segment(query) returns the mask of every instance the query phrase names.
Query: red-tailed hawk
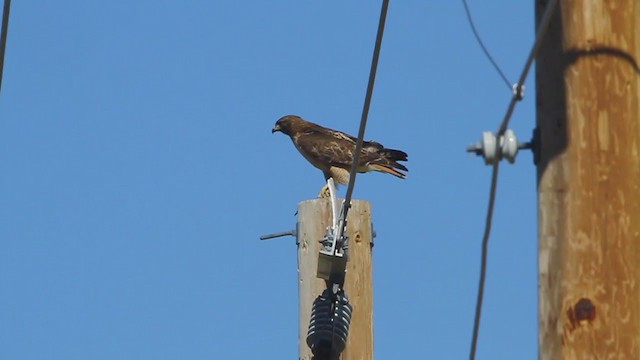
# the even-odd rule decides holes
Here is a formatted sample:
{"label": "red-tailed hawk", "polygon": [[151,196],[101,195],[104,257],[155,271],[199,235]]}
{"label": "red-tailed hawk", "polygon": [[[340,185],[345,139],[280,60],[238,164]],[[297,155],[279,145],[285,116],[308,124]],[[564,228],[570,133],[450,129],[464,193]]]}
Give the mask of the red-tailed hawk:
{"label": "red-tailed hawk", "polygon": [[[281,132],[289,136],[300,153],[313,165],[322,171],[326,180],[333,178],[336,184],[348,184],[357,139],[343,132],[323,127],[317,124],[307,121],[296,115],[288,115],[279,119],[273,128],[271,133]],[[357,171],[361,173],[373,171],[388,173],[400,178],[405,178],[405,174],[400,171],[408,171],[408,169],[397,161],[407,161],[407,155],[404,151],[386,148],[381,144],[373,141],[364,141],[361,149]],[[323,188],[321,195],[327,190]]]}

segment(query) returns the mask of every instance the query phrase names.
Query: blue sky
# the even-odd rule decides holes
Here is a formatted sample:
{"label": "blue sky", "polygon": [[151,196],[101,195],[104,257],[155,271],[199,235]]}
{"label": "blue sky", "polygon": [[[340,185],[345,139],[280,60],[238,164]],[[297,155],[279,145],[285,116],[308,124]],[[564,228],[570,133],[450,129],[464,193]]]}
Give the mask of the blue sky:
{"label": "blue sky", "polygon": [[[0,104],[0,358],[7,359],[292,359],[297,356],[298,333],[296,250],[292,237],[260,243],[258,235],[294,228],[297,203],[316,196],[324,178],[297,153],[287,138],[269,131],[280,115],[296,114],[330,127],[357,134],[381,2],[295,1],[113,1],[13,2]],[[480,250],[491,170],[464,149],[486,130],[496,131],[512,95],[476,45],[460,1],[415,1],[391,1],[366,136],[409,153],[409,177],[403,181],[379,173],[359,176],[353,197],[371,201],[377,238],[374,253],[375,354],[378,359],[467,359],[479,269]],[[477,359],[537,359],[537,235],[535,170],[531,153],[521,153],[515,165],[502,165],[501,169]],[[512,82],[517,79],[534,38],[532,2],[499,0],[489,2],[469,1],[479,30],[495,58]],[[529,77],[524,101],[517,106],[511,126],[524,142],[535,126],[534,76]]]}

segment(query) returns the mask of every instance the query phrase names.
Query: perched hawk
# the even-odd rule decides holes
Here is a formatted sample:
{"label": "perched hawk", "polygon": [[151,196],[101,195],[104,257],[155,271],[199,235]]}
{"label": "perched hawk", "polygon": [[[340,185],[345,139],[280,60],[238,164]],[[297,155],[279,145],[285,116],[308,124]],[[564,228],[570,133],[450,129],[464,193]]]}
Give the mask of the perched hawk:
{"label": "perched hawk", "polygon": [[[336,184],[348,184],[357,139],[343,132],[323,127],[314,123],[307,121],[296,115],[288,115],[279,119],[273,128],[271,133],[281,132],[289,136],[300,153],[313,165],[322,171],[326,180],[333,178]],[[372,141],[364,141],[361,150],[357,171],[361,173],[373,171],[388,173],[400,178],[405,178],[405,174],[400,171],[408,171],[408,169],[397,161],[407,161],[407,154],[403,151],[385,148],[382,144]],[[326,196],[326,185],[318,196]]]}

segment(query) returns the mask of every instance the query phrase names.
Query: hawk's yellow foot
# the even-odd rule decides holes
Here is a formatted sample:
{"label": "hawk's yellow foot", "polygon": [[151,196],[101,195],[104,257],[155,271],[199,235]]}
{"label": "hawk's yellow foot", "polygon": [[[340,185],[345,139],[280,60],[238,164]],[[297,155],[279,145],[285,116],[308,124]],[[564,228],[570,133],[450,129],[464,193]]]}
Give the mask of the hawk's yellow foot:
{"label": "hawk's yellow foot", "polygon": [[331,197],[330,190],[328,184],[325,184],[321,189],[317,197],[320,198],[329,198]]}

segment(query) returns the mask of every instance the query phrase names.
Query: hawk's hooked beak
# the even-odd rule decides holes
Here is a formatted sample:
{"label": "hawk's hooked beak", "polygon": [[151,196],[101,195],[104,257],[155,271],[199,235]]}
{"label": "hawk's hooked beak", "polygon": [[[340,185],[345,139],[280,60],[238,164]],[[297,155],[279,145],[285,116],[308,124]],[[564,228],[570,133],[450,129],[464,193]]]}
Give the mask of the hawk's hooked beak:
{"label": "hawk's hooked beak", "polygon": [[276,132],[281,131],[280,125],[276,124],[272,129],[272,134]]}

